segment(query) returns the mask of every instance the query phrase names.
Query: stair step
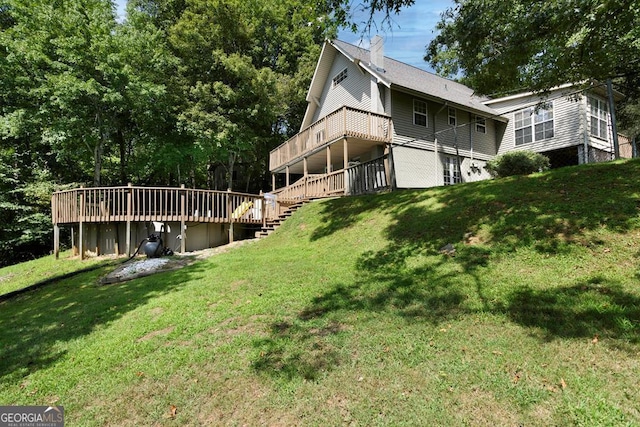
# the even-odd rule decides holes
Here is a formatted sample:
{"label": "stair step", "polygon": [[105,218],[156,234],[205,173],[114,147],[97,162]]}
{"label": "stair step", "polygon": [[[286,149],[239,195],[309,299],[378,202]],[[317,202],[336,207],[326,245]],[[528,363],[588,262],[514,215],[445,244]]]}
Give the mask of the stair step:
{"label": "stair step", "polygon": [[298,202],[287,207],[287,209],[276,218],[271,220],[266,221],[265,225],[260,230],[255,232],[255,238],[262,238],[266,237],[272,233],[286,220],[293,215],[294,212],[305,204],[306,200],[302,202]]}

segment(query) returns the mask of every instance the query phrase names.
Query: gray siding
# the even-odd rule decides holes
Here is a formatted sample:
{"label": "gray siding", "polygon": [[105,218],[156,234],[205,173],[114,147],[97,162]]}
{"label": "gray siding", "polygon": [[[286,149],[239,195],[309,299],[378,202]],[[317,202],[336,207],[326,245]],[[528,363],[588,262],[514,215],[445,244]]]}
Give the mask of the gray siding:
{"label": "gray siding", "polygon": [[567,98],[568,91],[558,90],[550,94],[546,102],[553,105],[554,137],[519,145],[515,145],[515,113],[527,107],[533,107],[540,102],[540,97],[535,95],[507,99],[502,102],[491,103],[490,105],[508,118],[509,122],[504,130],[504,134],[498,152],[500,154],[515,150],[530,150],[538,152],[542,152],[564,148],[584,143],[584,109],[585,97],[578,101]]}
{"label": "gray siding", "polygon": [[393,147],[393,157],[396,186],[399,188],[426,188],[441,185],[438,180],[438,171],[440,168],[436,162],[436,157],[433,151],[422,150],[404,146],[402,147]]}
{"label": "gray siding", "polygon": [[[456,153],[456,144],[458,154],[465,157],[487,160],[496,154],[496,122],[489,118],[485,118],[486,128],[486,133],[477,132],[475,124],[475,114],[456,108],[456,117],[458,125],[454,131],[448,123],[448,107],[443,104],[427,100],[404,92],[392,91],[392,110],[394,129],[394,144],[404,146],[411,146],[434,150],[436,137],[440,151]],[[413,99],[419,99],[427,102],[427,127],[413,124]]]}
{"label": "gray siding", "polygon": [[[393,157],[395,170],[396,186],[400,188],[425,188],[444,185],[444,170],[443,165],[446,157],[456,157],[456,153],[449,150],[436,152],[429,149],[412,146],[393,147]],[[474,182],[489,179],[490,176],[484,167],[487,163],[483,160],[473,159],[460,155],[461,182]]]}
{"label": "gray siding", "polygon": [[[342,55],[336,55],[326,80],[324,86],[320,100],[320,108],[316,109],[312,122],[314,122],[338,109],[343,106],[347,106],[369,111],[371,107],[371,98],[370,94],[371,88],[370,75],[361,71],[358,66],[354,64]],[[334,87],[332,78],[346,68],[348,71],[348,77],[339,84]]]}
{"label": "gray siding", "polygon": [[[585,127],[587,131],[588,144],[598,150],[612,153],[614,150],[612,143],[613,139],[611,121],[611,116],[609,112],[607,112],[607,140],[591,135],[590,131],[591,127],[590,118],[591,120],[587,95],[583,99],[583,106],[582,104]],[[608,102],[604,97],[592,94],[589,94],[588,96],[606,103]]]}

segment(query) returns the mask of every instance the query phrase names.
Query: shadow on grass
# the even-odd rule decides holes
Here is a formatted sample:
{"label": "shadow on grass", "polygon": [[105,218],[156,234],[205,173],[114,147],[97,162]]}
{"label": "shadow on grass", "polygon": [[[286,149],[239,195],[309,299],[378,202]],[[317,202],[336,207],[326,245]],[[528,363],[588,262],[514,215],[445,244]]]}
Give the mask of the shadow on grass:
{"label": "shadow on grass", "polygon": [[58,344],[74,340],[90,333],[102,325],[106,325],[153,298],[179,289],[183,284],[197,276],[200,268],[198,263],[178,271],[158,274],[144,278],[118,284],[102,286],[97,285],[99,278],[113,268],[104,268],[81,274],[4,302],[0,304],[0,327],[2,334],[0,349],[0,383],[17,383],[24,377],[35,371],[45,368],[59,360],[65,353]]}
{"label": "shadow on grass", "polygon": [[604,337],[634,344],[640,343],[640,298],[623,291],[620,285],[611,283],[599,276],[588,281],[580,282],[573,286],[543,290],[534,290],[529,288],[517,289],[509,296],[509,304],[506,310],[511,320],[525,326],[540,329],[548,340],[556,338]]}
{"label": "shadow on grass", "polygon": [[[383,235],[388,243],[381,250],[364,252],[355,263],[356,277],[354,282],[335,286],[318,296],[300,313],[297,328],[303,331],[313,322],[327,321],[345,311],[385,311],[414,322],[441,323],[465,314],[483,312],[508,316],[514,323],[544,331],[544,339],[592,337],[599,334],[620,342],[640,343],[640,299],[635,295],[624,291],[618,283],[612,283],[601,277],[567,287],[539,290],[520,288],[495,294],[485,275],[493,260],[523,248],[548,256],[572,253],[578,246],[594,249],[604,244],[591,232],[603,228],[612,232],[623,233],[640,226],[637,182],[631,177],[640,176],[640,160],[616,164],[601,164],[578,168],[567,168],[548,174],[419,191],[401,191],[383,195],[343,198],[324,202],[320,226],[310,236],[311,242],[338,237],[338,232],[356,225],[366,215],[378,213],[391,216]],[[336,362],[333,354],[321,355],[312,365],[299,358],[309,339],[304,332],[292,333],[273,332],[266,345],[267,357],[254,368],[276,374],[284,371],[287,377],[312,370],[311,378],[317,376],[318,366],[327,367]],[[441,248],[448,244],[456,245],[455,257],[439,254]]]}
{"label": "shadow on grass", "polygon": [[273,377],[282,378],[289,381],[299,377],[308,380],[317,380],[321,373],[331,370],[332,367],[340,364],[339,352],[327,337],[338,335],[342,328],[337,322],[331,322],[319,327],[311,327],[296,320],[295,322],[281,322],[272,325],[272,330],[269,338],[260,339],[254,342],[254,347],[260,349],[260,356],[252,365],[253,369],[259,372],[267,373]]}

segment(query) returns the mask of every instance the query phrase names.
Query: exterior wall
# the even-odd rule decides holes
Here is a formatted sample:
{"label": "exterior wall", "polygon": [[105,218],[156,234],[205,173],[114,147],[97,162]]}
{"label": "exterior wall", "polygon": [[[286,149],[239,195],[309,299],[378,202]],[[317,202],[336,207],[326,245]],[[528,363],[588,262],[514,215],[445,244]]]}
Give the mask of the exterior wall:
{"label": "exterior wall", "polygon": [[[357,66],[342,55],[336,55],[336,56],[326,79],[320,100],[320,107],[316,109],[312,122],[314,122],[343,106],[348,106],[368,111],[375,111],[371,109],[371,88],[372,84],[368,73],[363,73]],[[333,78],[341,72],[347,67],[347,78],[337,85],[333,86]]]}
{"label": "exterior wall", "polygon": [[[391,109],[393,117],[394,135],[393,141],[395,145],[413,146],[435,150],[435,138],[442,149],[457,150],[460,155],[472,159],[478,159],[487,160],[496,155],[497,151],[496,141],[497,123],[492,119],[485,117],[486,133],[476,132],[476,114],[456,108],[457,126],[454,130],[449,124],[448,105],[424,99],[407,93],[396,91],[391,91],[392,99]],[[427,127],[413,124],[413,99],[427,101]]]}
{"label": "exterior wall", "polygon": [[[438,152],[434,151],[433,146],[424,145],[421,147],[404,145],[393,148],[393,159],[396,184],[397,188],[425,188],[444,185],[444,163],[446,157],[456,157],[455,150],[447,149],[443,150],[444,147],[438,147]],[[460,156],[461,182],[472,182],[489,179],[490,175],[484,168],[487,161]]]}
{"label": "exterior wall", "polygon": [[[86,254],[91,255],[115,255],[123,255],[126,251],[126,223],[109,223],[107,224],[85,224],[84,229],[84,249]],[[194,251],[219,246],[228,243],[228,224],[210,223],[187,223],[186,234],[186,251]],[[156,231],[151,223],[131,223],[131,254],[135,251],[143,240]],[[170,248],[176,252],[180,251],[180,222],[167,222],[167,234],[160,233],[165,247]],[[240,229],[236,235],[240,235]],[[76,248],[79,242],[75,242]]]}
{"label": "exterior wall", "polygon": [[568,94],[573,90],[566,89],[553,92],[549,95],[547,102],[553,105],[554,137],[519,145],[515,145],[515,114],[519,111],[528,107],[535,107],[541,100],[539,96],[531,95],[524,97],[507,98],[502,102],[498,102],[488,104],[510,120],[504,130],[504,135],[499,146],[498,154],[516,150],[530,150],[538,152],[544,152],[568,147],[583,144],[585,127],[584,118],[586,97],[579,100],[567,99]]}
{"label": "exterior wall", "polygon": [[[606,104],[609,102],[602,96],[590,94],[582,98],[585,118],[584,121],[586,124],[586,129],[588,137],[588,144],[596,150],[594,153],[601,152],[605,153],[593,154],[590,157],[589,162],[607,161],[612,159],[611,154],[614,150],[613,145],[613,138],[611,122],[611,116],[609,112],[607,114],[607,139],[600,138],[591,134],[590,129],[590,114],[588,101],[588,97],[600,100]],[[597,160],[599,159],[605,159],[603,160]]]}

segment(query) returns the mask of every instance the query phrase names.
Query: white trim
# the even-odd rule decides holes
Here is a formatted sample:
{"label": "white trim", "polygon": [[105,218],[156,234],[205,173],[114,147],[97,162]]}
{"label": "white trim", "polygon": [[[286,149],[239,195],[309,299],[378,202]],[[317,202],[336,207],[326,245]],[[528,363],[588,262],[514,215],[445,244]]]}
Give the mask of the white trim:
{"label": "white trim", "polygon": [[[428,106],[426,101],[414,98],[413,101],[413,125],[419,126],[423,127],[428,128]],[[423,116],[424,116],[425,124],[417,123],[416,120],[416,115]],[[424,105],[424,112],[417,109],[416,106],[417,102]]]}
{"label": "white trim", "polygon": [[[547,92],[539,92],[530,91],[528,92],[524,92],[513,95],[497,98],[492,99],[487,101],[484,101],[483,104],[487,105],[513,100],[520,98],[534,96],[538,96],[542,95]],[[563,89],[574,87],[586,83],[586,81],[575,83],[569,83],[561,85],[551,88],[548,92],[551,92]]]}

